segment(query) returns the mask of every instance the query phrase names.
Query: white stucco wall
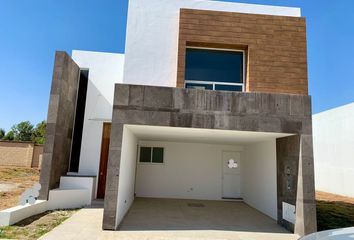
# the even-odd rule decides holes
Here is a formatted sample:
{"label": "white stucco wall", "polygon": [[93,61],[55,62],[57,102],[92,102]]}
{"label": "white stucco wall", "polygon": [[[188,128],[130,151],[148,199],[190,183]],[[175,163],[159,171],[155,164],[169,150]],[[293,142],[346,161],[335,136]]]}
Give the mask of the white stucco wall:
{"label": "white stucco wall", "polygon": [[139,146],[147,146],[164,147],[164,164],[152,164],[138,163],[137,167],[136,190],[137,196],[142,197],[174,198],[181,199],[189,199],[220,200],[222,197],[222,151],[225,150],[239,152],[243,150],[243,146],[221,145],[208,144],[159,141],[139,141]]}
{"label": "white stucco wall", "polygon": [[313,126],[315,173],[315,178],[316,190],[324,191],[341,195],[354,197],[354,186],[353,188],[354,179],[354,103],[337,108],[313,115]]}
{"label": "white stucco wall", "polygon": [[44,212],[48,210],[48,201],[44,200],[36,200],[35,204],[30,205],[32,204],[19,205],[11,208],[5,209],[0,211],[0,227],[13,225],[14,224],[22,220],[27,218]]}
{"label": "white stucco wall", "polygon": [[64,189],[68,190],[69,189],[85,189],[89,192],[88,197],[89,195],[89,201],[87,202],[90,202],[95,198],[96,177],[86,177],[66,176],[61,176],[60,181],[59,189],[63,190]]}
{"label": "white stucco wall", "polygon": [[136,163],[137,143],[138,145],[137,139],[133,133],[126,127],[124,127],[123,135],[122,139],[121,156],[119,178],[119,187],[118,185],[119,192],[118,194],[116,222],[118,226],[126,214],[134,200],[135,177],[136,169]]}
{"label": "white stucco wall", "polygon": [[276,171],[276,139],[273,140],[246,145],[243,154],[241,177],[242,181],[241,189],[243,198],[246,203],[276,220],[277,218],[277,200]]}
{"label": "white stucco wall", "polygon": [[139,141],[139,146],[159,146],[165,148],[165,164],[152,164],[138,163],[137,167],[136,190],[137,196],[142,197],[175,198],[186,199],[222,200],[222,151],[235,151],[241,153],[241,160],[240,164],[241,172],[241,195],[246,203],[274,219],[277,219],[277,198],[276,175],[276,139],[262,142],[249,144],[242,146],[192,143],[148,141]]}
{"label": "white stucco wall", "polygon": [[122,83],[123,75],[124,55],[122,54],[95,52],[81,51],[72,51],[72,59],[78,64],[80,68],[89,69],[89,79],[87,93],[85,112],[79,169],[79,174],[84,175],[91,175],[98,176],[100,156],[103,125],[103,122],[110,122],[112,116],[114,89],[114,83]]}
{"label": "white stucco wall", "polygon": [[300,17],[301,13],[299,8],[280,7],[226,2],[218,1],[192,0],[130,0],[129,2],[125,54],[124,83],[148,85],[167,86],[175,87],[176,83],[179,17],[179,12],[180,8],[185,8],[207,10],[262,14]]}

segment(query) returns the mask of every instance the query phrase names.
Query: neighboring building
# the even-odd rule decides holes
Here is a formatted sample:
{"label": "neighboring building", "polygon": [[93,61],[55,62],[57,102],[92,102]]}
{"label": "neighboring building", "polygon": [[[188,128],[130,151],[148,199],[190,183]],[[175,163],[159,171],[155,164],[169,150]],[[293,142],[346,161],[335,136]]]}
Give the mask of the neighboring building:
{"label": "neighboring building", "polygon": [[300,235],[316,232],[316,217],[312,141],[311,99],[308,93],[306,35],[305,21],[298,8],[293,8],[208,1],[182,0],[129,0],[125,54],[120,54],[74,51],[71,57],[62,51],[56,53],[47,124],[47,133],[41,173],[41,199],[52,199],[55,192],[57,201],[68,202],[75,198],[75,191],[61,195],[59,191],[83,187],[88,188],[89,198],[104,198],[104,212],[103,229],[116,230],[133,203],[135,197],[217,200],[240,200],[278,221],[280,225]]}
{"label": "neighboring building", "polygon": [[354,181],[354,140],[353,136],[354,132],[354,103],[353,103],[332,109],[313,115],[313,128],[314,144],[315,166],[315,176],[316,190],[347,196],[354,197],[354,189],[353,185]]}

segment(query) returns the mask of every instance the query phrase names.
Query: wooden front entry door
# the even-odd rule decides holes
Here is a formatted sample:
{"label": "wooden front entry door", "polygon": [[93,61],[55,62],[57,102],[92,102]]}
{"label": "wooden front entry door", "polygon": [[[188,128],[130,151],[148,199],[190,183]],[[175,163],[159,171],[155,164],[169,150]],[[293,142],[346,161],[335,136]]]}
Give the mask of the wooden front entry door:
{"label": "wooden front entry door", "polygon": [[98,183],[97,198],[99,199],[103,199],[105,195],[106,179],[107,171],[107,167],[109,151],[110,137],[111,127],[111,123],[103,123],[103,128],[102,139],[101,150],[100,163],[99,172]]}

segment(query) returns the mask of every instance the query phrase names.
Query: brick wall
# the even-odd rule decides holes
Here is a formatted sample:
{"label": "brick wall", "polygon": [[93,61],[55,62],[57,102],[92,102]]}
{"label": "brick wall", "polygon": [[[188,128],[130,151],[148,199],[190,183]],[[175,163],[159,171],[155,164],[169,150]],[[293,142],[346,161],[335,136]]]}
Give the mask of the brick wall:
{"label": "brick wall", "polygon": [[246,91],[253,92],[263,92],[288,93],[308,95],[307,60],[306,33],[306,24],[304,18],[249,14],[225,12],[185,9],[181,9],[180,14],[178,60],[177,87],[184,87],[185,57],[186,47],[191,46],[195,46],[246,50],[247,57],[246,78]]}
{"label": "brick wall", "polygon": [[11,167],[39,167],[40,160],[43,150],[43,146],[37,146],[30,142],[0,141],[0,166]]}

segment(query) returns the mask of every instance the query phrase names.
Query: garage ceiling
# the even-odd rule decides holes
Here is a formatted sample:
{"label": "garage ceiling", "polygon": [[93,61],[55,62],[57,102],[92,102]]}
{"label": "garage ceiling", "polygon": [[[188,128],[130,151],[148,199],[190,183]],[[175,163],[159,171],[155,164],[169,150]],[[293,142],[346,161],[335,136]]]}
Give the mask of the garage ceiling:
{"label": "garage ceiling", "polygon": [[141,125],[125,125],[125,127],[132,131],[140,140],[166,141],[187,142],[209,143],[222,144],[246,144],[260,142],[283,137],[289,136],[294,134],[276,133],[255,132],[243,131],[222,130],[210,129],[184,128],[170,127],[153,126]]}

